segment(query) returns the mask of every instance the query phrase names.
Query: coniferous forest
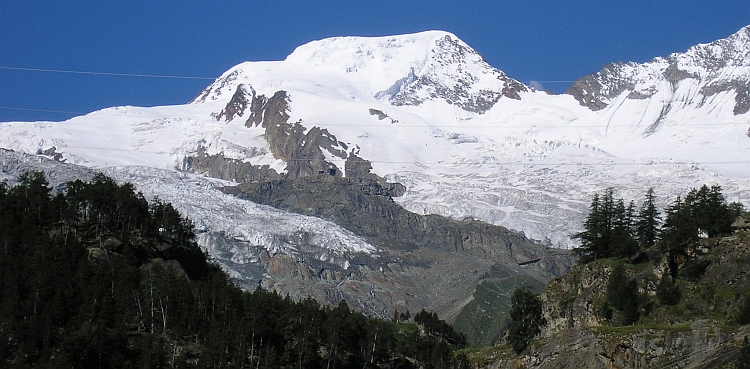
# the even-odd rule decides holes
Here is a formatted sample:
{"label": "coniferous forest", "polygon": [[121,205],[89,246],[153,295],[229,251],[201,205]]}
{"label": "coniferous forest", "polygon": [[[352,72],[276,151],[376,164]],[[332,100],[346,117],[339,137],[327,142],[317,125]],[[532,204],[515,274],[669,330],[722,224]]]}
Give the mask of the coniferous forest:
{"label": "coniferous forest", "polygon": [[649,189],[640,208],[636,209],[634,200],[625,205],[624,199],[614,199],[614,189],[609,188],[601,195],[595,194],[591,202],[589,215],[584,223],[585,230],[572,236],[581,241],[581,246],[573,250],[579,257],[579,262],[584,264],[596,260],[614,257],[631,258],[655,245],[658,241],[662,241],[658,251],[669,253],[671,258],[678,254],[685,253],[685,249],[701,237],[713,237],[731,232],[731,224],[744,210],[740,203],[727,203],[720,186],[705,186],[690,190],[684,198],[678,197],[666,209],[664,222],[654,203],[655,198],[653,189]]}
{"label": "coniferous forest", "polygon": [[[702,253],[695,250],[701,238],[713,238],[731,233],[733,221],[745,212],[741,203],[728,203],[719,186],[704,186],[692,189],[683,197],[677,197],[665,210],[664,220],[654,204],[655,198],[653,189],[648,190],[641,206],[637,210],[633,201],[626,205],[624,199],[614,199],[614,190],[610,188],[600,195],[596,193],[591,202],[589,215],[584,223],[585,230],[572,236],[581,240],[581,246],[573,251],[579,256],[579,263],[584,264],[603,259],[617,260],[608,280],[605,299],[599,308],[599,317],[618,325],[631,325],[639,321],[641,313],[653,308],[639,298],[639,286],[636,280],[629,277],[622,262],[632,265],[641,264],[651,261],[666,260],[667,269],[657,281],[655,294],[661,306],[672,306],[681,302],[681,290],[677,284],[678,280],[698,283],[712,261],[700,257]],[[746,313],[739,309],[734,320],[740,324],[747,324],[742,317],[750,317],[750,313]],[[617,319],[613,318],[613,309],[619,312]]]}
{"label": "coniferous forest", "polygon": [[42,173],[30,172],[20,176],[18,186],[0,185],[0,366],[12,368],[167,368],[467,368],[466,358],[453,352],[466,345],[466,339],[432,313],[419,312],[412,322],[393,322],[370,318],[351,310],[344,301],[335,307],[322,306],[311,298],[297,301],[260,289],[248,293],[233,285],[226,274],[210,262],[193,240],[193,225],[169,204],[155,199],[149,202],[129,184],[120,185],[100,174],[90,182],[69,182],[63,192],[53,193]]}

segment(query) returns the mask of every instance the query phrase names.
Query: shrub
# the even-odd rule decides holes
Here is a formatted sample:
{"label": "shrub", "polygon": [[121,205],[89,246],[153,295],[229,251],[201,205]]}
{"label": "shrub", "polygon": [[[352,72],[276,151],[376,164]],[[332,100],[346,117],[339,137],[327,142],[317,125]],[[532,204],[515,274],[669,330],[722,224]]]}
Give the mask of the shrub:
{"label": "shrub", "polygon": [[750,294],[746,294],[745,296],[740,299],[735,310],[733,314],[733,318],[736,323],[743,325],[750,323]]}
{"label": "shrub", "polygon": [[675,285],[669,273],[664,273],[661,278],[659,283],[656,289],[656,294],[661,304],[666,305],[674,305],[678,303],[680,299],[680,292],[679,287]]}
{"label": "shrub", "polygon": [[627,277],[624,268],[621,264],[614,268],[610,276],[606,291],[607,303],[612,307],[622,312],[620,323],[623,325],[629,325],[637,322],[640,316],[638,309],[638,289],[637,282]]}
{"label": "shrub", "polygon": [[710,261],[704,260],[698,261],[700,260],[690,259],[683,266],[680,272],[680,278],[693,282],[698,282],[700,278],[705,272],[707,268],[710,264]]}
{"label": "shrub", "polygon": [[750,369],[750,345],[748,341],[748,337],[746,335],[744,338],[743,344],[739,352],[737,359],[735,363],[735,369]]}

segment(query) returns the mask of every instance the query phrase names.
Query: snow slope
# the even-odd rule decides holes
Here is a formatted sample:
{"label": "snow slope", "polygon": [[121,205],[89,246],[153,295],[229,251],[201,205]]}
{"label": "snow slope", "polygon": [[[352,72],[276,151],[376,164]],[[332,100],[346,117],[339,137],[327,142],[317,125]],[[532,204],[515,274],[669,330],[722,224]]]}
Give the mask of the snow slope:
{"label": "snow slope", "polygon": [[[637,199],[652,186],[663,205],[695,185],[722,184],[728,199],[747,203],[750,193],[750,142],[747,113],[735,114],[739,88],[731,84],[706,92],[705,79],[735,81],[747,75],[747,27],[726,41],[690,49],[725,55],[723,66],[689,61],[692,54],[674,54],[669,57],[692,76],[673,83],[663,77],[671,62],[660,59],[644,65],[630,64],[607,71],[607,77],[586,85],[590,94],[596,86],[604,107],[593,111],[571,95],[551,95],[523,85],[486,63],[474,50],[450,33],[438,31],[387,37],[339,37],[303,44],[283,61],[241,63],[226,72],[188,104],[148,108],[113,107],[62,122],[8,123],[0,124],[0,147],[31,153],[60,153],[68,162],[106,169],[149,189],[160,176],[171,178],[171,185],[158,185],[159,197],[179,199],[182,195],[178,182],[195,180],[171,172],[199,148],[283,171],[285,164],[271,155],[261,127],[245,127],[246,114],[227,122],[215,119],[241,85],[267,97],[282,89],[290,96],[290,121],[300,121],[304,127],[323,127],[372,164],[374,173],[406,185],[408,191],[396,201],[416,213],[437,213],[457,218],[472,217],[522,231],[528,236],[559,247],[574,246],[568,235],[580,229],[591,194],[613,185],[626,199]],[[208,228],[224,223],[221,206],[205,210]],[[230,234],[256,242],[242,231],[229,229]],[[328,159],[342,169],[344,160],[330,155]],[[140,167],[144,175],[128,175],[133,167]],[[270,221],[267,230],[258,225],[258,234],[274,229]],[[619,81],[618,93],[611,81]],[[372,110],[387,116],[384,120]]]}

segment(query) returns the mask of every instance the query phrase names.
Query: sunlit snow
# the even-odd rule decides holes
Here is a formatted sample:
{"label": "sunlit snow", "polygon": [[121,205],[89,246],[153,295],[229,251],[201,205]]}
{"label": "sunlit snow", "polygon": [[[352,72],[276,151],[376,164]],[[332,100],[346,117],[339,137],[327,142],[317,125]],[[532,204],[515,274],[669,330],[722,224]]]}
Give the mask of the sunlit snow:
{"label": "sunlit snow", "polygon": [[[209,203],[197,193],[210,190],[209,181],[174,172],[186,155],[194,155],[198,148],[281,170],[286,165],[270,153],[261,127],[245,128],[246,115],[227,122],[215,120],[214,115],[223,109],[240,84],[252,87],[260,95],[272,96],[278,90],[286,90],[291,100],[291,121],[300,121],[306,127],[321,126],[373,164],[373,172],[407,186],[407,193],[395,201],[418,213],[435,213],[457,218],[472,217],[525,232],[527,236],[561,248],[574,245],[569,236],[580,228],[592,193],[614,186],[619,197],[638,199],[653,186],[662,206],[695,185],[721,184],[729,200],[748,203],[750,192],[750,114],[734,115],[735,91],[730,89],[706,97],[702,92],[702,78],[686,79],[674,86],[660,77],[667,65],[663,57],[642,65],[626,65],[623,69],[635,82],[635,90],[650,98],[629,99],[626,92],[610,100],[607,108],[594,112],[582,106],[571,95],[551,95],[531,89],[520,93],[520,100],[502,97],[487,111],[473,112],[461,108],[457,102],[431,97],[431,86],[418,90],[418,104],[395,106],[389,99],[418,77],[443,78],[436,83],[469,93],[503,89],[504,73],[486,64],[479,54],[441,55],[436,42],[446,37],[471,51],[451,33],[433,31],[409,35],[370,38],[341,37],[312,42],[298,48],[282,62],[246,62],[229,69],[190,104],[147,108],[131,107],[108,108],[62,122],[4,123],[0,126],[0,147],[33,154],[53,148],[69,162],[106,170],[121,179],[132,179],[143,191],[180,204],[201,228],[228,233],[276,251],[274,234],[281,212],[217,193]],[[320,245],[336,251],[375,252],[375,248],[340,229],[332,240],[319,240]],[[700,44],[678,59],[685,69],[699,77],[707,73],[705,67],[692,61],[703,52],[723,52]],[[287,224],[279,234],[304,230],[314,233],[321,226],[312,218],[300,218]],[[748,55],[721,70],[721,79],[736,72],[748,76]],[[391,119],[379,119],[368,110],[379,109]],[[327,155],[340,168],[343,160]],[[660,118],[666,103],[670,106],[667,114]],[[464,86],[455,84],[458,78],[468,83]],[[221,215],[231,207],[232,217]]]}

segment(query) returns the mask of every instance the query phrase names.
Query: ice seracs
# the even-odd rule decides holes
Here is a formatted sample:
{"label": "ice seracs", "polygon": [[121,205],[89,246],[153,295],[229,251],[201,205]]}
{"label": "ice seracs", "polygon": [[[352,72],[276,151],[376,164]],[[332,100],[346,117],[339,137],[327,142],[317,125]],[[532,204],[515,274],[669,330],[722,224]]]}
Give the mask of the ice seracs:
{"label": "ice seracs", "polygon": [[254,97],[271,97],[283,91],[288,100],[288,121],[302,128],[300,137],[314,129],[325,130],[334,146],[320,149],[322,159],[343,171],[347,155],[355,155],[371,163],[373,173],[406,186],[405,194],[395,199],[409,210],[421,213],[436,213],[460,219],[471,217],[522,231],[528,236],[561,248],[574,245],[568,236],[579,229],[591,194],[613,185],[623,197],[636,199],[652,186],[663,205],[690,188],[704,183],[721,184],[730,200],[747,201],[750,190],[750,139],[748,135],[750,27],[745,27],[733,36],[645,63],[614,63],[572,85],[567,95],[549,95],[526,86],[485,62],[480,54],[451,33],[439,31],[384,37],[338,37],[302,44],[283,61],[246,62],[229,69],[188,104],[148,108],[127,107],[107,109],[60,123],[5,123],[0,126],[0,147],[35,154],[54,148],[63,160],[99,168],[150,167],[162,170],[182,169],[185,158],[204,152],[272,169],[283,176],[288,163],[273,152],[266,129],[256,124],[246,124]]}

